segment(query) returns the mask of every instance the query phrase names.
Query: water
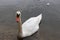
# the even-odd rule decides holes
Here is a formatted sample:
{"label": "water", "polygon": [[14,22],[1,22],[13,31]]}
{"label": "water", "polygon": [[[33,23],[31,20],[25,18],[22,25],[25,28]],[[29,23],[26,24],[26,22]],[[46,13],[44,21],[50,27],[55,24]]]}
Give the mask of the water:
{"label": "water", "polygon": [[[17,9],[22,9],[22,22],[26,21],[28,18],[39,15],[41,12],[43,15],[42,23],[41,23],[39,31],[30,37],[24,38],[24,40],[41,40],[39,39],[44,40],[60,40],[60,2],[59,4],[60,1],[58,0],[48,0],[50,1],[46,0],[40,0],[42,1],[36,0],[4,0],[6,1],[0,0],[0,40],[5,40],[3,39],[9,40],[7,39],[12,40],[17,40],[16,35],[17,37],[17,29],[18,29],[15,17],[17,17],[15,15],[17,14],[15,14]],[[46,2],[47,4],[49,1],[50,5],[48,6],[46,6]],[[13,36],[13,37],[12,38],[12,36]]]}

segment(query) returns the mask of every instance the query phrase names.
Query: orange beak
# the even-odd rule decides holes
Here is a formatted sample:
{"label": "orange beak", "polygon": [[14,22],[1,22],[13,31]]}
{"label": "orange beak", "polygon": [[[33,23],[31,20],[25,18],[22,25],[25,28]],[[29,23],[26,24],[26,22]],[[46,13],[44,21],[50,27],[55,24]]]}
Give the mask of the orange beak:
{"label": "orange beak", "polygon": [[16,18],[16,22],[19,22],[20,21],[20,17],[19,16],[21,15],[17,15]]}

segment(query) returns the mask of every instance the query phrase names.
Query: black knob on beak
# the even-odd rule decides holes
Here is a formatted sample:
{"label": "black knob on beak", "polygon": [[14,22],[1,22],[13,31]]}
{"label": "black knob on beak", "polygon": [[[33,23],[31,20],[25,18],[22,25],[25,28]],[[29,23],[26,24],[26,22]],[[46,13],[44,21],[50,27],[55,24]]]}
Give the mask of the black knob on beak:
{"label": "black knob on beak", "polygon": [[19,15],[21,14],[17,14],[17,17],[21,16]]}

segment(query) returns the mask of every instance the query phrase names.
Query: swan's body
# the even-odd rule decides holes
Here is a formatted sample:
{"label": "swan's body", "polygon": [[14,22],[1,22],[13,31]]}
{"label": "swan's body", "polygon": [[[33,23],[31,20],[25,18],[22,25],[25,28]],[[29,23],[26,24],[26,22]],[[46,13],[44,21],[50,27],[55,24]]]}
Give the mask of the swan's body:
{"label": "swan's body", "polygon": [[[20,23],[19,28],[20,28],[19,30],[21,29],[21,31],[19,31],[20,33],[19,33],[21,37],[27,37],[27,36],[31,36],[33,34],[38,31],[39,28],[39,24],[42,18],[42,14],[39,15],[35,17],[32,17],[25,21],[22,25],[22,26],[21,26],[21,20],[20,20],[21,19],[21,16],[18,16],[22,14],[19,11],[17,12],[17,22],[18,22],[18,25]],[[21,31],[22,31],[22,34],[21,34]],[[23,27],[21,28],[21,27]],[[19,14],[20,13],[20,14]],[[20,20],[20,21],[19,20]]]}
{"label": "swan's body", "polygon": [[24,37],[29,36],[33,34],[37,31],[38,31],[39,27],[39,24],[42,18],[42,14],[41,14],[36,17],[32,17],[30,18],[22,24],[22,34],[23,32],[22,37]]}

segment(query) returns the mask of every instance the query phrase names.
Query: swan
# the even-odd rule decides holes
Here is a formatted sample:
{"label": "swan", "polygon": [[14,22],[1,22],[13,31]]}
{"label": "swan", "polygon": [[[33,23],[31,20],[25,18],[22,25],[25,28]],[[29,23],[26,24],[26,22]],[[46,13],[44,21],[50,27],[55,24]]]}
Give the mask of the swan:
{"label": "swan", "polygon": [[39,23],[41,22],[42,18],[42,13],[39,15],[35,17],[32,17],[27,20],[22,24],[21,17],[21,13],[22,12],[18,11],[16,13],[16,20],[18,24],[19,28],[18,31],[19,29],[18,34],[19,37],[20,35],[23,39],[23,37],[27,37],[32,35],[36,32],[38,31],[39,27]]}

